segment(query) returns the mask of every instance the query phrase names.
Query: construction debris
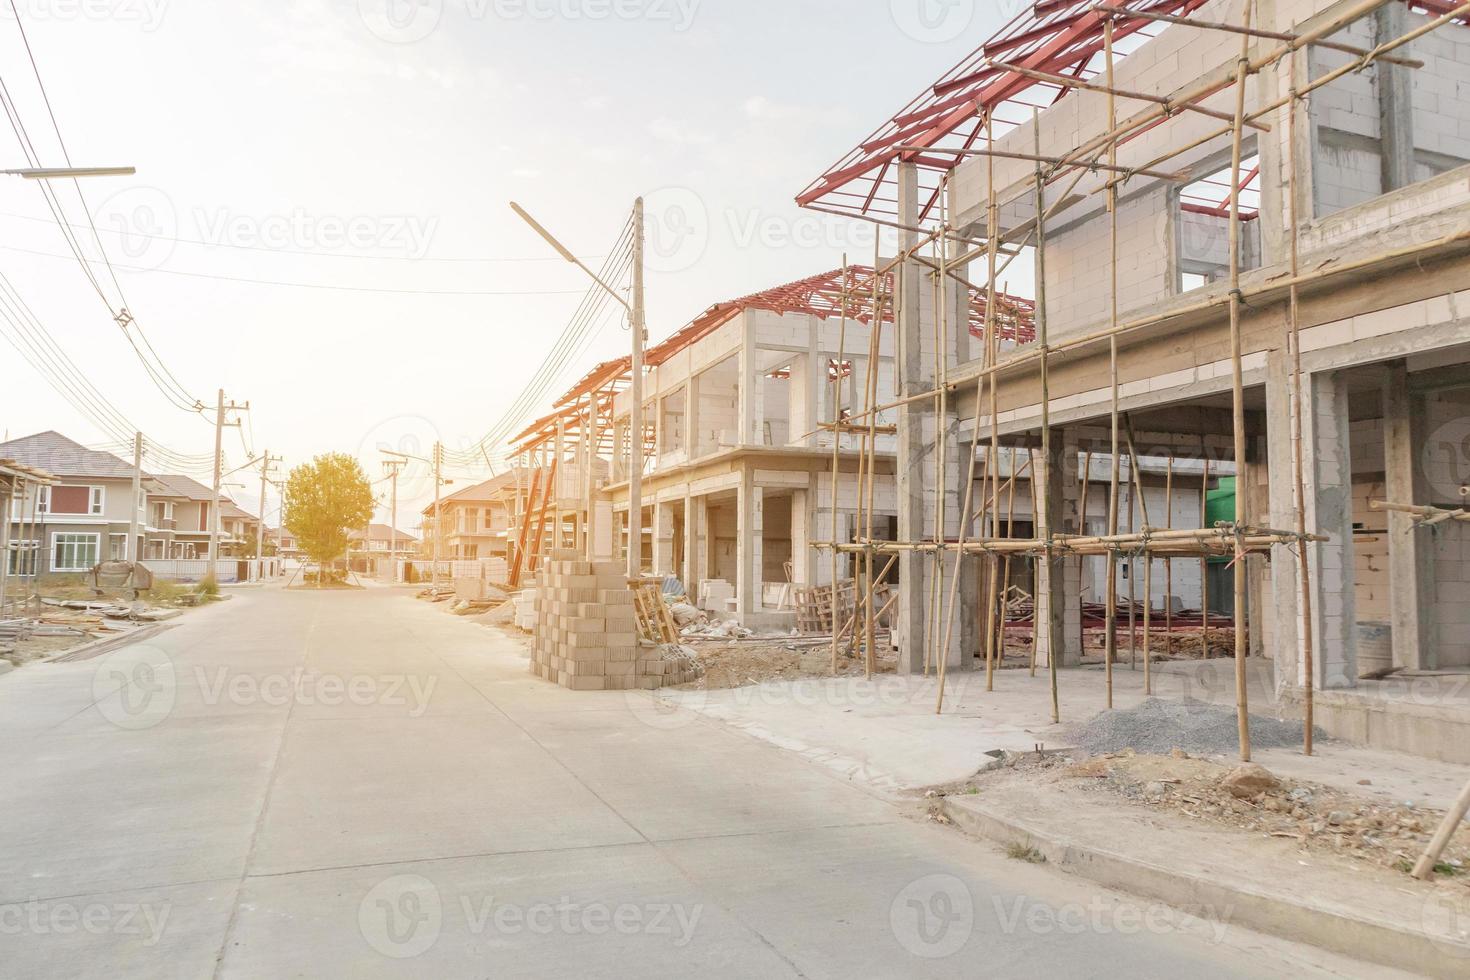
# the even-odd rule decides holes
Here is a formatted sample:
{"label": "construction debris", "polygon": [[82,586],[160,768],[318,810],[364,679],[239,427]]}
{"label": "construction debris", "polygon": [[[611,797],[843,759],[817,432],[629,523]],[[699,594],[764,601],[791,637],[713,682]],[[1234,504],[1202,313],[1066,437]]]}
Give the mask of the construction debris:
{"label": "construction debris", "polygon": [[[1104,711],[1070,730],[1071,744],[1093,753],[1124,751],[1167,753],[1176,747],[1192,754],[1230,752],[1236,745],[1236,714],[1232,708],[1189,699],[1179,701],[1149,698],[1132,708]],[[1253,743],[1259,747],[1299,747],[1302,743],[1302,728],[1299,722],[1279,720],[1252,715],[1250,719]]]}
{"label": "construction debris", "polygon": [[[1014,765],[982,772],[972,782],[984,793],[987,780],[1020,779],[1039,790],[1052,789],[1060,794],[1054,803],[1065,807],[1066,794],[1077,789],[1112,795],[1128,805],[1171,811],[1185,817],[1262,836],[1296,841],[1307,852],[1330,853],[1407,875],[1443,816],[1441,811],[1406,801],[1370,797],[1332,786],[1283,778],[1258,765],[1234,765],[1200,757],[1176,747],[1171,753],[1137,753],[1130,749],[1079,760],[1075,753],[1024,756]],[[1470,891],[1470,827],[1462,824],[1435,865],[1436,877],[1450,887]],[[1228,753],[1233,747],[1229,738],[1217,739]]]}

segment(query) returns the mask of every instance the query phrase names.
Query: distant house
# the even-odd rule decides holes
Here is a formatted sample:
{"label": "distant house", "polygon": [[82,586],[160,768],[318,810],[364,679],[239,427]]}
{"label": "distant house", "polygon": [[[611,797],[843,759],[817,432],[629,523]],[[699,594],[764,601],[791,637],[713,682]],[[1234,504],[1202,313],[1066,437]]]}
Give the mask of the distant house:
{"label": "distant house", "polygon": [[[133,497],[134,466],[114,455],[87,448],[54,431],[46,431],[0,444],[0,458],[49,472],[58,479],[54,485],[30,489],[11,509],[9,548],[5,559],[10,573],[26,575],[85,572],[104,559],[128,559],[140,553],[138,544],[163,531],[150,523],[145,507],[148,494],[163,487],[153,476],[140,474],[141,493]],[[129,547],[128,530],[136,518],[140,540]]]}
{"label": "distant house", "polygon": [[275,544],[277,554],[282,557],[294,559],[300,557],[302,553],[295,536],[282,526],[281,528],[267,529],[267,540]]}
{"label": "distant house", "polygon": [[[156,477],[162,488],[149,494],[149,523],[168,530],[157,540],[150,539],[145,557],[187,559],[208,557],[213,499],[213,490],[192,478],[179,474],[167,474]],[[222,494],[220,504],[220,553],[222,557],[243,552],[253,552],[256,529],[260,521]]]}
{"label": "distant house", "polygon": [[[441,558],[467,560],[506,557],[508,531],[522,485],[529,486],[529,470],[518,468],[440,499],[440,508],[443,524]],[[435,505],[431,502],[422,511],[424,540],[422,552],[425,557],[433,557]]]}
{"label": "distant house", "polygon": [[367,529],[365,548],[364,545],[364,532],[360,530],[349,532],[349,549],[356,554],[365,551],[374,556],[381,557],[391,554],[400,558],[413,558],[418,550],[419,540],[416,536],[406,531],[394,529],[388,525],[379,523],[371,523]]}

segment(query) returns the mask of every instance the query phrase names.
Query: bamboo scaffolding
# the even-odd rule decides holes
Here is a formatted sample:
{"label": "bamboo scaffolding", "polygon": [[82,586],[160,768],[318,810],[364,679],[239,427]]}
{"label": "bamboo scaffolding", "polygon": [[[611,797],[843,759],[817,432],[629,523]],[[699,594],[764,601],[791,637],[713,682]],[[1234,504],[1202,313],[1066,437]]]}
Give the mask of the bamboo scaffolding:
{"label": "bamboo scaffolding", "polygon": [[[958,155],[973,156],[986,156],[1003,159],[1052,164],[1067,164],[1066,158],[978,148],[965,148],[948,151]],[[1172,181],[1182,181],[1188,178],[1188,173],[1184,171],[1166,171],[1144,170],[1092,161],[1086,167],[1086,171],[1104,171],[1137,176],[1143,176]],[[1079,88],[1096,89],[1083,83],[1068,83]]]}
{"label": "bamboo scaffolding", "polygon": [[[1284,41],[1296,40],[1301,36],[1291,33],[1271,31],[1253,27],[1249,28],[1222,22],[1213,22],[1104,4],[1099,4],[1091,8],[1095,11],[1131,18],[1143,19],[1201,29],[1240,34],[1260,39]],[[1324,40],[1310,42],[1313,46],[1358,55],[1366,54],[1369,50],[1349,44]],[[1392,58],[1383,59],[1412,68],[1424,68],[1424,62],[1413,59]]]}
{"label": "bamboo scaffolding", "polygon": [[[1028,78],[1061,87],[1104,93],[1132,100],[1149,102],[1167,106],[1170,102],[1167,97],[1121,89],[1114,86],[1110,80],[1105,86],[1070,77],[1058,75],[1005,62],[992,62],[993,68],[1014,72]],[[1230,114],[1195,104],[1189,104],[1179,108],[1219,119],[1230,120]],[[1270,131],[1270,125],[1252,122],[1251,127],[1263,131]],[[1051,163],[1068,164],[1066,158],[1054,158]],[[1156,172],[1147,175],[1158,176]],[[1132,171],[1141,174],[1145,171]],[[1114,170],[1120,169],[1110,166]]]}
{"label": "bamboo scaffolding", "polygon": [[[993,691],[996,668],[1002,664],[1011,559],[1033,560],[1048,582],[1060,559],[1103,557],[1107,563],[1105,665],[1108,708],[1113,707],[1113,667],[1117,659],[1118,562],[1128,563],[1130,664],[1137,660],[1137,562],[1143,561],[1143,686],[1152,694],[1154,561],[1163,561],[1165,652],[1173,653],[1173,559],[1198,559],[1203,655],[1209,657],[1210,558],[1230,557],[1233,576],[1233,651],[1240,758],[1251,759],[1247,685],[1247,560],[1286,546],[1298,555],[1304,617],[1303,660],[1307,675],[1306,753],[1311,754],[1312,648],[1310,544],[1327,539],[1306,531],[1300,293],[1348,274],[1470,246],[1470,230],[1302,270],[1299,250],[1297,114],[1310,92],[1379,61],[1421,68],[1423,63],[1392,53],[1470,10],[1467,2],[1369,50],[1327,39],[1394,0],[1364,0],[1339,9],[1310,28],[1293,34],[1255,29],[1255,0],[1243,0],[1239,26],[1098,5],[1103,20],[1104,80],[1081,80],[998,61],[992,67],[1049,84],[1102,93],[1107,99],[1108,128],[1059,156],[1042,153],[1039,108],[1032,113],[1033,153],[997,150],[990,115],[984,118],[985,145],[944,151],[987,158],[987,199],[983,242],[954,233],[947,176],[937,190],[939,226],[928,230],[887,222],[903,231],[897,256],[883,264],[875,249],[872,323],[862,411],[842,420],[834,409],[834,444],[845,431],[861,434],[854,541],[839,544],[835,514],[832,547],[834,577],[838,553],[849,553],[865,572],[865,598],[852,619],[867,618],[868,675],[872,674],[875,591],[902,554],[914,556],[921,575],[900,585],[912,589],[928,574],[929,591],[921,641],[926,672],[932,655],[938,674],[936,712],[941,711],[964,555],[981,558],[986,691]],[[1164,527],[1151,521],[1133,428],[1121,411],[1120,339],[1147,328],[1220,311],[1228,315],[1233,463],[1237,481],[1233,519],[1209,526],[1210,448],[1201,440],[1200,528],[1174,527],[1175,459],[1166,456]],[[1192,301],[1124,318],[1121,312],[1120,188],[1133,177],[1180,182],[1188,175],[1159,169],[1165,162],[1224,137],[1230,144],[1229,262],[1227,288]],[[1041,396],[1015,413],[1037,412],[1041,458],[1053,469],[1051,368],[1057,355],[1079,353],[1105,342],[1108,348],[1110,457],[1106,534],[1067,534],[1052,526],[1053,504],[1029,446],[1025,466],[1017,467],[1013,450],[1004,483],[1000,471],[999,380],[1008,372],[1035,371]],[[1292,530],[1255,526],[1248,521],[1243,319],[1249,301],[1259,299],[1288,306],[1296,519]],[[1047,322],[1047,223],[1057,214],[1099,191],[1106,195],[1110,244],[1107,325],[1051,342]],[[881,413],[926,402],[936,415],[932,537],[922,524],[913,540],[876,540],[874,534],[875,455]],[[1233,65],[1162,97],[1116,87],[1115,19],[1122,15],[1229,32],[1242,41]],[[1290,266],[1288,275],[1243,281],[1241,175],[1246,131],[1272,132],[1271,118],[1286,106]],[[881,403],[876,374],[883,303],[891,302],[895,323],[914,316],[913,267],[929,271],[934,303],[934,384],[923,390],[904,389]],[[1035,246],[1037,342],[1001,355],[996,291],[1001,274],[1029,246]],[[954,283],[978,291],[965,275],[970,262],[986,258],[984,341],[979,367],[949,371],[952,307],[946,296]],[[1140,165],[1122,166],[1118,159],[1120,145],[1166,122],[1182,111],[1224,119],[1228,125]],[[958,527],[952,540],[948,537],[949,431],[950,394],[973,388],[975,405]],[[1029,160],[1036,218],[1030,225],[1001,230],[995,159]],[[1052,720],[1061,719],[1056,660],[1062,644],[1050,588],[1044,602],[1037,588],[1030,668],[1035,671],[1043,634],[1047,644]],[[1252,77],[1290,57],[1290,94],[1248,109],[1247,93]],[[1350,62],[1296,87],[1296,54],[1313,45],[1349,54]],[[1470,520],[1470,510],[1374,501],[1375,508],[1410,512],[1419,526]],[[1013,537],[1016,481],[1029,467],[1033,525],[1030,538]],[[1127,531],[1120,531],[1124,423],[1129,457]],[[991,433],[978,489],[986,503],[974,512],[976,468],[987,414]],[[1079,530],[1086,531],[1093,450],[1085,454]],[[1118,98],[1149,102],[1150,106],[1120,120]],[[1072,192],[1087,174],[1112,174],[1076,198]],[[1229,113],[1200,103],[1229,93],[1233,103]],[[1002,493],[1008,494],[1005,536],[1000,535]],[[875,555],[889,555],[881,576],[873,576]],[[891,293],[883,294],[880,281],[893,273]],[[1048,205],[1051,184],[1063,192]],[[834,451],[834,512],[838,454]]]}
{"label": "bamboo scaffolding", "polygon": [[1409,514],[1415,521],[1416,525],[1433,526],[1451,520],[1462,522],[1470,521],[1470,509],[1460,508],[1453,509],[1427,505],[1416,505],[1375,499],[1369,501],[1370,509],[1377,511],[1391,511]]}

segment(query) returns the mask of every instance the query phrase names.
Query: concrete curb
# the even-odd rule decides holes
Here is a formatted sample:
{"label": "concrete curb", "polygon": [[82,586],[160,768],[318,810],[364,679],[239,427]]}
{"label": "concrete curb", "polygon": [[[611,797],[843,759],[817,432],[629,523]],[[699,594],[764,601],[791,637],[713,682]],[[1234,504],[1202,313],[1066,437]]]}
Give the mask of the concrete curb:
{"label": "concrete curb", "polygon": [[964,833],[1005,844],[1018,843],[1038,849],[1051,865],[1115,889],[1185,909],[1227,909],[1228,924],[1241,925],[1260,932],[1314,945],[1354,958],[1432,977],[1464,978],[1470,970],[1470,942],[1303,904],[1283,894],[1251,889],[1160,866],[1119,852],[1081,843],[1054,832],[1038,833],[1022,820],[969,799],[961,802],[947,796],[942,801],[942,812]]}

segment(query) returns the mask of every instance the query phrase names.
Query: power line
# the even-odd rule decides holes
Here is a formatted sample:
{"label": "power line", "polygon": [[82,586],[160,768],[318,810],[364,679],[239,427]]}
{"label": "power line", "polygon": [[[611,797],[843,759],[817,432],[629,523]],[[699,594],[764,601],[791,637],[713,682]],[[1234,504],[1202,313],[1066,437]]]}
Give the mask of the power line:
{"label": "power line", "polygon": [[[114,321],[118,324],[153,383],[168,400],[183,410],[202,413],[203,406],[199,399],[191,395],[153,348],[133,314],[128,311],[129,303],[96,226],[79,180],[73,177],[72,182],[98,251],[107,266],[108,274],[118,294],[121,309],[115,311],[91,272],[89,264],[83,260],[84,269]],[[73,164],[15,0],[9,2],[39,91],[64,161],[69,168]],[[65,237],[69,239],[79,260],[84,258],[58,199],[53,213]],[[151,364],[131,334],[138,333],[152,358]],[[11,103],[12,122],[23,132],[19,112]],[[56,192],[47,188],[54,199]]]}
{"label": "power line", "polygon": [[[283,255],[296,255],[317,258],[346,259],[380,262],[495,264],[504,263],[563,263],[564,259],[557,256],[450,256],[442,257],[430,256],[418,257],[403,255],[370,255],[217,241],[153,234],[132,230],[124,232],[102,227],[98,231],[121,237],[149,239],[209,248],[223,248]],[[47,218],[0,211],[0,216],[25,221],[50,223]],[[605,259],[605,255],[580,256],[583,261],[589,262]],[[81,224],[73,228],[85,228]]]}
{"label": "power line", "polygon": [[[113,267],[127,272],[156,273],[191,278],[280,287],[381,294],[453,296],[513,296],[578,295],[582,290],[442,290],[434,289],[360,286],[253,278],[169,269],[132,266],[119,263]],[[0,246],[2,250],[45,257],[66,259],[65,255],[15,246]],[[83,262],[95,261],[83,258]]]}
{"label": "power line", "polygon": [[[542,401],[611,301],[612,297],[595,282],[585,292],[572,317],[530,381],[492,429],[468,450],[450,452],[458,464],[464,464],[493,448],[510,436],[517,425],[523,424],[532,407]],[[625,225],[598,276],[604,281],[621,281],[631,264],[632,219]]]}

